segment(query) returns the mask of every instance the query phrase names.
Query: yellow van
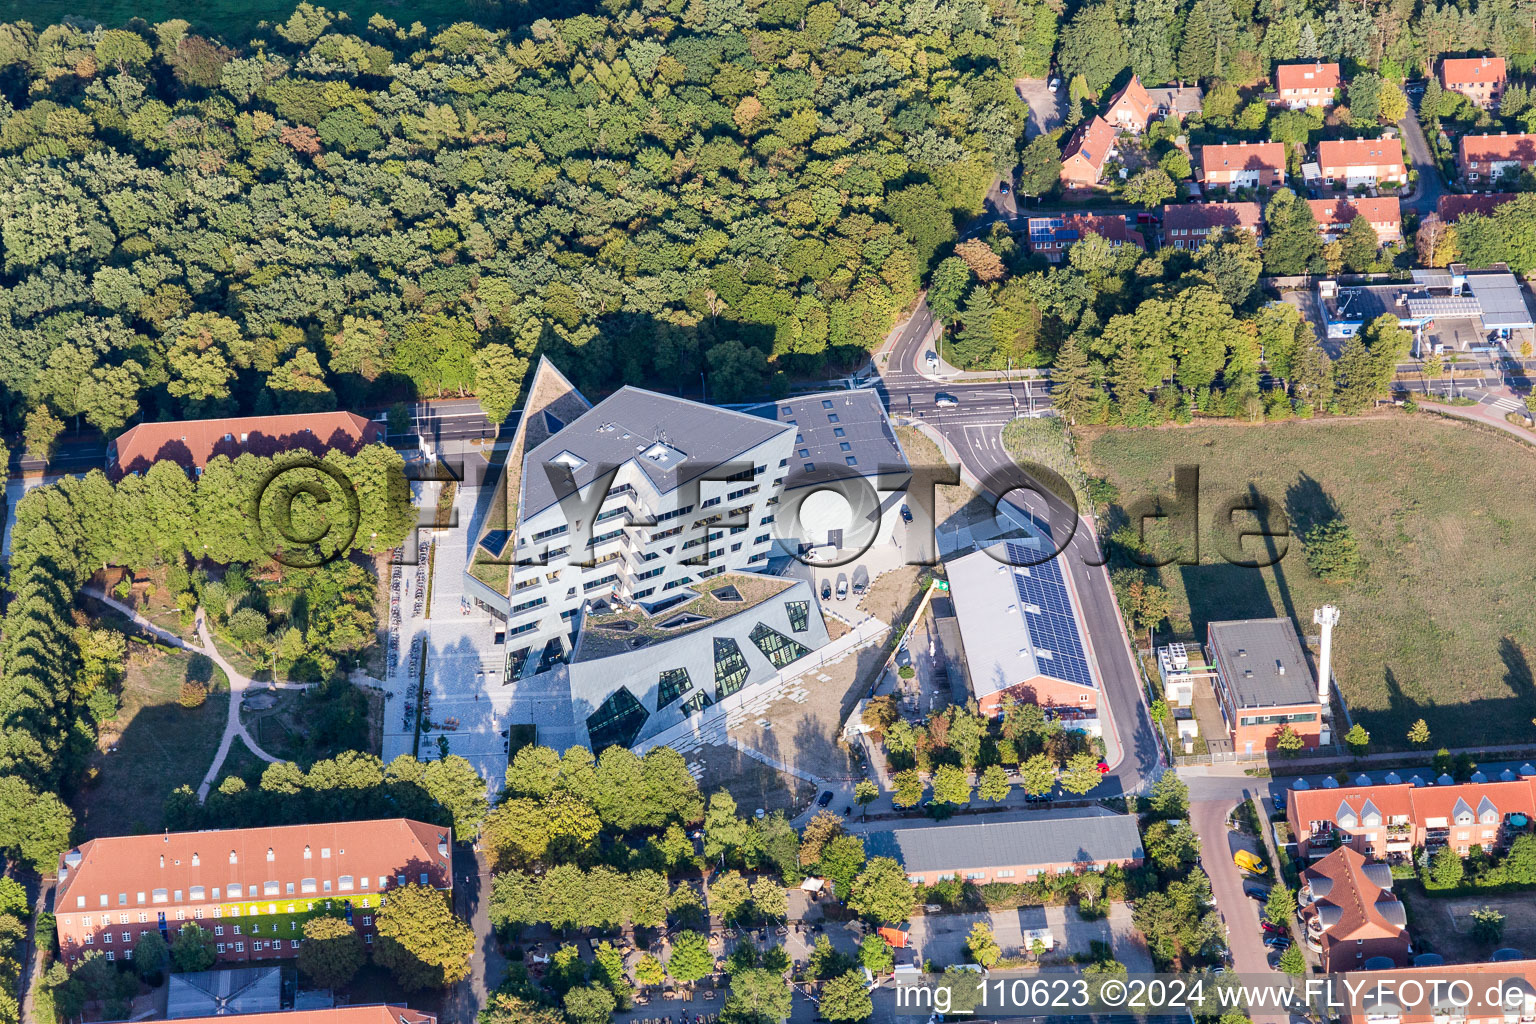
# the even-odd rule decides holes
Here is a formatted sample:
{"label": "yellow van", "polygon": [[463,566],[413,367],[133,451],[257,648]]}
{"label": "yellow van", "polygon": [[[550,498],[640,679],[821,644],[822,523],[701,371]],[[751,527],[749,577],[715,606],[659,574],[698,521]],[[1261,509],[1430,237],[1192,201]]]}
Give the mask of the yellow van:
{"label": "yellow van", "polygon": [[1267,866],[1256,854],[1246,850],[1237,850],[1233,856],[1234,863],[1239,867],[1247,871],[1257,874],[1267,874]]}

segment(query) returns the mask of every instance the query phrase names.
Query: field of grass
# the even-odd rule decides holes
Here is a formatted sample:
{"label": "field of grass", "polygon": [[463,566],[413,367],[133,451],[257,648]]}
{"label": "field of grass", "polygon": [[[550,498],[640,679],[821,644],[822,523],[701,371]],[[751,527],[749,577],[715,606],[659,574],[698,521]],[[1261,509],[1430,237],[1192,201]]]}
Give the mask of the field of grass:
{"label": "field of grass", "polygon": [[[1208,621],[1291,614],[1305,635],[1315,633],[1312,611],[1326,602],[1340,606],[1335,672],[1352,713],[1372,733],[1372,749],[1406,748],[1406,729],[1421,716],[1429,722],[1434,745],[1461,746],[1536,741],[1536,683],[1529,659],[1536,655],[1536,616],[1531,615],[1531,565],[1536,562],[1536,452],[1509,438],[1434,417],[1391,415],[1373,420],[1291,422],[1260,427],[1204,426],[1187,429],[1096,431],[1078,441],[1091,473],[1104,475],[1120,489],[1119,506],[1171,491],[1174,466],[1195,464],[1200,470],[1199,565],[1166,565],[1158,571],[1173,596],[1177,631],[1203,641]],[[1271,569],[1242,568],[1225,563],[1218,551],[1222,507],[1253,492],[1266,497],[1277,510],[1276,522],[1304,525],[1335,505],[1359,541],[1364,567],[1354,582],[1329,586],[1309,572],[1299,538],[1277,541],[1285,553]],[[1238,514],[1238,526],[1255,527],[1252,515]],[[1263,541],[1249,540],[1249,555],[1262,551]]]}
{"label": "field of grass", "polygon": [[[132,655],[122,690],[120,714],[102,733],[100,747],[106,752],[115,744],[116,751],[95,754],[92,765],[97,772],[76,803],[85,837],[151,832],[161,828],[163,802],[174,789],[183,784],[197,787],[212,760],[226,719],[229,698],[228,681],[223,672],[203,657],[201,669],[190,652],[180,651],[140,653]],[[211,670],[211,692],[203,706],[189,710],[178,703],[181,685],[188,674]]]}
{"label": "field of grass", "polygon": [[[0,0],[0,21],[27,20],[39,28],[70,18],[98,21],[110,27],[121,27],[137,16],[152,24],[177,17],[191,22],[194,32],[213,35],[232,45],[244,44],[253,36],[260,21],[284,23],[297,5],[297,0],[218,0],[193,7],[173,0]],[[398,23],[403,29],[418,20],[430,29],[465,20],[494,27],[505,23],[504,8],[484,0],[410,0],[329,0],[315,5],[351,16],[351,31],[362,31],[374,12]]]}

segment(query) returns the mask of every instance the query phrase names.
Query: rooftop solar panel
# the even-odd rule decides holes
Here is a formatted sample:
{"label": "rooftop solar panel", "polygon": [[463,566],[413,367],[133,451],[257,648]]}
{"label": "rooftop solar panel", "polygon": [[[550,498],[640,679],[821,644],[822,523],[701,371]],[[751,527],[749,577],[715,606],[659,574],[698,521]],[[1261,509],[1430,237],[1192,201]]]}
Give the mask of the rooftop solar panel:
{"label": "rooftop solar panel", "polygon": [[1035,553],[1023,545],[1008,541],[1007,549],[1015,587],[1041,673],[1089,688],[1095,685],[1064,578],[1057,557],[1030,565]]}

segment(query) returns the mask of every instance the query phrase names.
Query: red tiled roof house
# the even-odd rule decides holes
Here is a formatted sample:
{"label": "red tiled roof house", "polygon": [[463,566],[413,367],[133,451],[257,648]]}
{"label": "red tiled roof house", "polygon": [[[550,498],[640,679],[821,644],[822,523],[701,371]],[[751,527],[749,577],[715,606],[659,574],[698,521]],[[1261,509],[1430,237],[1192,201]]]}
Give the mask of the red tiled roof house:
{"label": "red tiled roof house", "polygon": [[1352,221],[1358,216],[1363,216],[1375,231],[1380,245],[1398,241],[1402,239],[1400,201],[1396,196],[1308,200],[1324,242],[1334,241],[1343,235]]}
{"label": "red tiled roof house", "polygon": [[418,883],[451,890],[451,829],[402,818],[367,821],[97,838],[68,851],[61,858],[55,900],[57,934],[62,957],[73,965],[87,950],[102,950],[107,959],[130,959],[132,946],[143,933],[157,929],[170,943],[183,925],[195,923],[213,933],[220,962],[245,962],[294,957],[302,939],[302,923],[312,915],[343,909],[368,945],[373,942],[375,914],[394,887]]}
{"label": "red tiled roof house", "polygon": [[1028,239],[1030,250],[1044,256],[1052,262],[1059,262],[1066,251],[1086,235],[1091,234],[1106,238],[1115,248],[1128,243],[1144,250],[1147,243],[1142,233],[1129,227],[1125,215],[1084,212],[1031,217],[1028,222]]}
{"label": "red tiled roof house", "polygon": [[1406,182],[1408,174],[1404,161],[1401,143],[1397,138],[1384,138],[1377,139],[1333,140],[1320,142],[1318,146],[1318,159],[1321,177],[1339,186],[1350,187]]}
{"label": "red tiled roof house", "polygon": [[1288,64],[1277,66],[1275,74],[1276,88],[1276,103],[1294,110],[1314,106],[1329,106],[1335,102],[1336,91],[1341,85],[1340,66],[1336,63],[1316,63]]}
{"label": "red tiled roof house", "polygon": [[1130,80],[1111,101],[1104,117],[1116,129],[1139,134],[1145,131],[1156,108],[1149,94],[1139,81],[1139,76],[1133,75]]}
{"label": "red tiled roof house", "polygon": [[1414,779],[1377,785],[1288,791],[1286,817],[1301,858],[1314,857],[1337,846],[1347,846],[1374,860],[1397,860],[1409,857],[1416,846],[1432,852],[1447,844],[1464,857],[1474,845],[1490,851],[1504,846],[1516,832],[1510,827],[1510,815],[1536,816],[1536,789],[1531,778],[1453,784],[1447,776],[1439,784],[1423,785],[1437,780]]}
{"label": "red tiled roof house", "polygon": [[1505,192],[1501,193],[1469,194],[1457,194],[1453,193],[1442,195],[1437,202],[1437,214],[1444,223],[1451,224],[1456,223],[1461,217],[1474,213],[1486,216],[1490,216],[1497,207],[1518,197],[1518,193]]}
{"label": "red tiled roof house", "polygon": [[1536,134],[1515,134],[1501,133],[1497,135],[1463,135],[1459,141],[1459,153],[1462,175],[1468,183],[1496,183],[1507,172],[1518,173],[1536,166]]}
{"label": "red tiled roof house", "polygon": [[1254,202],[1227,202],[1223,203],[1193,203],[1162,206],[1161,246],[1195,250],[1212,235],[1219,235],[1224,229],[1245,230],[1262,237],[1262,216],[1259,204]]}
{"label": "red tiled roof house", "polygon": [[1284,183],[1286,157],[1284,143],[1223,143],[1215,146],[1207,145],[1201,149],[1201,176],[1206,185],[1231,188],[1238,187],[1260,187],[1278,185]]}
{"label": "red tiled roof house", "polygon": [[1320,952],[1324,974],[1362,968],[1367,962],[1384,957],[1397,967],[1409,962],[1410,951],[1405,908],[1392,892],[1391,869],[1383,863],[1369,863],[1355,850],[1342,847],[1303,871],[1300,915],[1304,923],[1308,945]]}
{"label": "red tiled roof house", "polygon": [[315,413],[183,421],[139,423],[108,443],[106,470],[114,477],[145,471],[158,460],[172,460],[198,475],[212,458],[220,454],[233,458],[248,452],[264,456],[303,448],[318,456],[335,449],[354,455],[359,448],[383,438],[383,427],[352,412]]}
{"label": "red tiled roof house", "polygon": [[1460,93],[1480,107],[1489,108],[1497,105],[1504,91],[1507,79],[1505,60],[1501,57],[1480,56],[1471,58],[1447,58],[1442,61],[1439,76],[1441,86],[1446,90]]}
{"label": "red tiled roof house", "polygon": [[1090,121],[1081,127],[1073,137],[1063,154],[1060,179],[1068,189],[1080,189],[1091,188],[1098,184],[1102,176],[1104,165],[1110,157],[1115,155],[1115,129],[1101,117],[1095,115]]}

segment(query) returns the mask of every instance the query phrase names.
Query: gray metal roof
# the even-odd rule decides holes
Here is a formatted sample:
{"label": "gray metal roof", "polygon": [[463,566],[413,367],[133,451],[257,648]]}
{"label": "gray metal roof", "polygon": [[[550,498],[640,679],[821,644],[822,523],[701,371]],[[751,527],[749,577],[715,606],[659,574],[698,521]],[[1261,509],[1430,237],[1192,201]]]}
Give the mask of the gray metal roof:
{"label": "gray metal roof", "polygon": [[1514,274],[1504,271],[1484,270],[1466,272],[1466,283],[1480,307],[1483,324],[1486,329],[1511,328],[1529,328],[1536,325],[1524,289]]}
{"label": "gray metal roof", "polygon": [[[1040,657],[1043,643],[1050,649],[1066,638],[1048,639],[1044,632],[1036,637],[1031,628],[1041,622],[1042,611],[1024,607],[1014,574],[1017,569],[981,550],[945,563],[974,697],[979,698],[1042,676],[1083,685],[1063,671],[1066,661]],[[1050,610],[1076,617],[1075,607]],[[1080,651],[1082,631],[1079,623],[1077,635]],[[1066,604],[1073,605],[1072,594],[1068,591]],[[1036,567],[1022,566],[1026,574]]]}
{"label": "gray metal roof", "polygon": [[1313,703],[1317,702],[1317,682],[1292,620],[1283,617],[1209,623],[1208,629],[1209,647],[1217,659],[1225,683],[1240,708],[1255,708]]}
{"label": "gray metal roof", "polygon": [[281,1009],[281,969],[277,966],[236,968],[170,975],[166,1015],[170,1018],[202,1017],[218,1015],[275,1012]]}
{"label": "gray metal roof", "polygon": [[1416,319],[1448,318],[1471,319],[1478,317],[1482,310],[1479,300],[1469,295],[1433,295],[1429,296],[1411,296],[1406,299],[1406,306],[1410,315]]}
{"label": "gray metal roof", "polygon": [[909,465],[892,429],[878,393],[871,389],[856,389],[799,396],[745,410],[796,429],[796,445],[790,457],[787,489],[856,477],[872,477],[882,471],[904,473]]}
{"label": "gray metal roof", "polygon": [[663,495],[783,432],[787,428],[759,417],[627,386],[567,424],[526,456],[522,477],[521,516],[526,519],[557,503],[558,497],[543,466],[568,452],[582,461],[570,473],[576,488],[585,487],[603,471],[634,460]]}
{"label": "gray metal roof", "polygon": [[980,870],[1014,866],[1116,862],[1143,858],[1144,852],[1134,815],[1092,813],[1075,810],[1064,812],[1032,812],[1029,817],[972,824],[952,824],[873,831],[864,835],[866,854],[870,857],[882,856],[895,858],[910,875],[936,871]]}

